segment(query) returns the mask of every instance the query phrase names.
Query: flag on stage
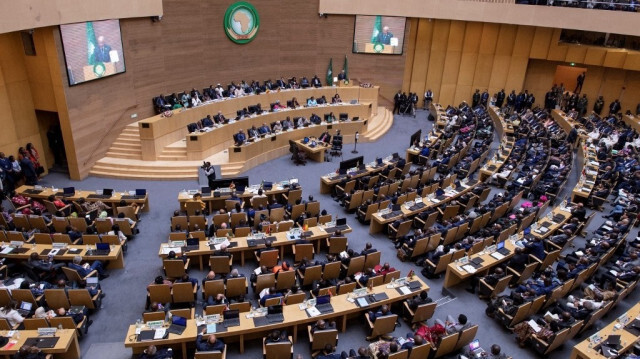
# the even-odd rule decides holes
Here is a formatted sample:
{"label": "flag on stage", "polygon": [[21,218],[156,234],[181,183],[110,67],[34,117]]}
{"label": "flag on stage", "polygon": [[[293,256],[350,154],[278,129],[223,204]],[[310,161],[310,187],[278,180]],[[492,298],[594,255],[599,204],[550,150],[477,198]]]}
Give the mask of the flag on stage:
{"label": "flag on stage", "polygon": [[343,67],[344,75],[345,76],[345,80],[347,80],[349,79],[348,74],[348,60],[346,55],[345,55]]}
{"label": "flag on stage", "polygon": [[86,34],[87,40],[88,60],[88,65],[95,65],[96,63],[94,56],[94,52],[97,47],[97,43],[93,26],[93,22],[86,22]]}
{"label": "flag on stage", "polygon": [[327,85],[331,86],[333,83],[333,79],[332,62],[332,58],[331,58],[329,63],[327,71],[326,78]]}
{"label": "flag on stage", "polygon": [[375,44],[379,43],[378,36],[381,33],[382,29],[382,17],[379,15],[376,17],[372,33],[371,43]]}

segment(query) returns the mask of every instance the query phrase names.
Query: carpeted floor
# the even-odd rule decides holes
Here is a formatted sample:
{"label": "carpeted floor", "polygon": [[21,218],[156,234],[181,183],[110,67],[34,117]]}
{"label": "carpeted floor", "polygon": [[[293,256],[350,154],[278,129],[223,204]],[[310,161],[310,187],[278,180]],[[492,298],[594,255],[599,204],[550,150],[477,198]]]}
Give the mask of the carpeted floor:
{"label": "carpeted floor", "polygon": [[[99,312],[93,316],[94,322],[88,335],[80,341],[84,358],[130,358],[131,352],[123,346],[127,327],[141,317],[146,297],[146,287],[157,275],[161,275],[161,261],[157,255],[160,243],[167,240],[171,215],[178,207],[177,194],[181,189],[198,189],[198,181],[151,181],[117,180],[90,177],[80,182],[69,181],[67,177],[55,172],[42,180],[43,185],[60,187],[71,185],[79,189],[92,189],[113,188],[119,191],[147,188],[150,198],[150,212],[145,214],[139,228],[142,232],[130,244],[125,259],[125,269],[111,271],[111,276],[101,284],[107,295]],[[443,279],[426,281],[431,288],[430,295],[440,303],[433,318],[444,318],[448,315],[466,314],[471,322],[481,325],[477,337],[485,349],[496,343],[502,346],[504,352],[517,359],[534,358],[536,354],[530,349],[521,349],[515,344],[514,336],[484,314],[486,303],[464,290],[465,284],[452,288],[446,295],[441,292]],[[305,167],[295,167],[287,155],[246,171],[252,185],[263,180],[277,181],[290,177],[298,178],[303,188],[303,196],[312,195],[321,202],[321,208],[336,216],[345,217],[345,211],[327,195],[319,195],[320,176],[336,169],[340,160],[336,158],[330,163],[309,162]],[[374,160],[376,156],[385,156],[397,151],[402,157],[408,145],[410,135],[418,129],[429,130],[433,123],[426,121],[426,112],[420,110],[416,118],[396,116],[394,124],[387,134],[375,143],[360,143],[357,147],[360,155],[364,155],[365,163]],[[413,263],[403,263],[397,260],[394,245],[383,235],[369,235],[367,226],[360,225],[350,214],[348,220],[354,231],[348,235],[350,247],[359,250],[369,241],[382,252],[382,262],[389,262],[404,273],[417,268]],[[340,333],[338,351],[367,345],[365,328],[359,320],[353,320],[345,333]],[[228,358],[262,358],[261,345],[258,340],[246,343],[245,355],[240,355],[236,344],[231,344],[228,349]],[[603,320],[605,324],[630,307],[630,303],[636,303],[640,297],[637,291]],[[301,331],[293,352],[302,354],[309,359],[308,339]],[[575,341],[571,341],[547,357],[568,358]],[[568,193],[578,179],[575,169],[563,192]],[[403,322],[402,326],[396,329],[395,336],[405,336],[411,329]],[[240,271],[248,276],[255,266],[250,260]],[[352,158],[353,144],[344,147],[344,159]],[[201,279],[205,274],[193,268],[190,273],[192,277]],[[590,226],[595,229],[602,221],[599,217]],[[637,236],[637,229],[633,229],[630,238]],[[580,168],[580,164],[575,162],[574,168]],[[198,303],[197,311],[201,311],[201,303]],[[494,148],[499,141],[495,139]]]}

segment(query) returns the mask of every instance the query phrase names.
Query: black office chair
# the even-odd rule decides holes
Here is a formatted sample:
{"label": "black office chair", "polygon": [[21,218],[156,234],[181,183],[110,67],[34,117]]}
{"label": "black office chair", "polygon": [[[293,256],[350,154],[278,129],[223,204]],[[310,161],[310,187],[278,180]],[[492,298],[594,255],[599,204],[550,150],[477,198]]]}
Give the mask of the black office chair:
{"label": "black office chair", "polygon": [[290,147],[290,151],[292,154],[291,160],[296,164],[296,166],[302,165],[306,165],[306,153],[302,151],[301,152],[293,140],[289,140]]}
{"label": "black office chair", "polygon": [[336,135],[333,137],[331,150],[329,155],[336,156],[342,156],[342,152],[343,142],[342,135]]}

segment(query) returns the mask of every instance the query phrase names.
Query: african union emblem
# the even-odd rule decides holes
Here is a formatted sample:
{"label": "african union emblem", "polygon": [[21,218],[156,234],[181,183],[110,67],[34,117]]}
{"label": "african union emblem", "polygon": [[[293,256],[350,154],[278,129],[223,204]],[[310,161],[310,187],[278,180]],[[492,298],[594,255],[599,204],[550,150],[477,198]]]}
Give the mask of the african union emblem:
{"label": "african union emblem", "polygon": [[254,39],[258,31],[260,23],[258,13],[254,6],[246,2],[242,1],[232,4],[226,11],[224,19],[224,26],[226,34],[230,40],[238,44],[244,44],[248,43]]}

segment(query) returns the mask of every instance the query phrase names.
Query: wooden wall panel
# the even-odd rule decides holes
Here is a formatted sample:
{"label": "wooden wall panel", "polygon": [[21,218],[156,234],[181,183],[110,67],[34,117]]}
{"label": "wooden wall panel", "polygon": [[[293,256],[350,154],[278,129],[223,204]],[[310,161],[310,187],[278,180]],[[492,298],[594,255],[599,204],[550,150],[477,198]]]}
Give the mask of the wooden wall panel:
{"label": "wooden wall panel", "polygon": [[531,46],[530,58],[537,59],[546,59],[548,55],[551,42],[551,39],[553,35],[553,29],[549,28],[536,27],[533,42]]}
{"label": "wooden wall panel", "polygon": [[417,30],[417,40],[415,46],[415,59],[413,63],[411,85],[409,91],[417,93],[420,99],[422,99],[425,89],[428,85],[426,84],[427,78],[427,70],[429,63],[431,46],[433,31],[433,22],[426,19],[420,19]]}
{"label": "wooden wall panel", "polygon": [[567,54],[565,60],[566,62],[583,63],[584,63],[585,58],[587,51],[587,47],[575,46],[568,46]]}
{"label": "wooden wall panel", "polygon": [[417,32],[418,26],[420,19],[413,18],[411,19],[407,19],[407,25],[409,28],[409,35],[405,41],[407,44],[407,51],[405,59],[405,64],[404,68],[405,70],[403,75],[402,90],[404,92],[409,92],[410,90],[412,74],[414,62],[417,59],[415,54],[417,38]]}
{"label": "wooden wall panel", "polygon": [[627,56],[627,52],[623,50],[618,50],[608,49],[604,59],[603,66],[608,67],[618,68],[622,68],[625,62],[626,56]]}
{"label": "wooden wall panel", "polygon": [[475,22],[470,22],[466,24],[465,33],[465,37],[460,62],[460,66],[458,75],[457,86],[454,97],[454,102],[452,103],[458,104],[464,101],[468,101],[472,93],[472,86],[474,77],[475,69],[477,62],[481,39],[483,24]]}
{"label": "wooden wall panel", "polygon": [[[450,21],[444,20],[437,20],[434,25],[427,75],[427,86],[432,86],[439,89],[441,88],[443,72],[450,27]],[[441,101],[442,97],[441,89],[434,92],[434,101]]]}
{"label": "wooden wall panel", "polygon": [[583,64],[593,65],[597,65],[599,66],[604,63],[604,59],[606,55],[607,51],[605,48],[589,47],[588,47]]}
{"label": "wooden wall panel", "polygon": [[482,38],[480,45],[479,55],[475,70],[475,74],[472,87],[472,91],[481,88],[488,88],[491,77],[493,62],[500,26],[496,24],[491,24],[483,23]]}
{"label": "wooden wall panel", "polygon": [[453,103],[454,99],[460,66],[465,30],[465,22],[453,21],[452,20],[450,28],[442,81],[442,102],[449,103]]}
{"label": "wooden wall panel", "polygon": [[67,134],[74,144],[66,152],[72,151],[78,158],[69,162],[77,163],[78,171],[71,176],[75,178],[85,177],[94,162],[101,158],[124,126],[134,121],[131,116],[136,113],[139,119],[153,115],[151,98],[158,95],[205,87],[217,83],[226,84],[231,81],[276,79],[281,76],[312,76],[316,74],[324,81],[329,59],[333,58],[333,70],[336,75],[342,68],[345,54],[349,60],[349,75],[354,80],[380,85],[381,103],[388,104],[395,92],[402,88],[407,46],[411,41],[409,25],[405,32],[405,53],[401,56],[392,56],[351,53],[355,19],[353,15],[333,15],[318,18],[318,0],[301,2],[292,0],[257,0],[251,1],[260,14],[261,26],[257,37],[249,44],[237,45],[228,40],[221,26],[225,11],[234,1],[165,0],[163,21],[152,23],[149,18],[121,19],[126,73],[68,88],[59,35],[56,35],[56,49],[59,55],[58,64],[64,94],[56,97],[56,103],[63,102],[68,110],[68,119],[61,115],[61,121],[66,121]]}
{"label": "wooden wall panel", "polygon": [[624,69],[629,70],[640,71],[640,53],[636,52],[634,53],[628,53],[625,59],[625,61],[623,67]]}
{"label": "wooden wall panel", "polygon": [[561,29],[554,29],[552,37],[549,46],[549,51],[547,57],[548,60],[555,61],[565,61],[568,49],[568,46],[563,44],[559,44],[558,41],[560,37]]}

